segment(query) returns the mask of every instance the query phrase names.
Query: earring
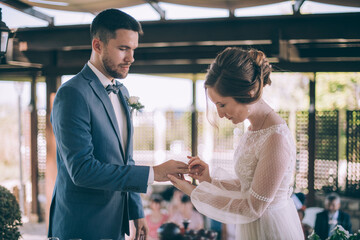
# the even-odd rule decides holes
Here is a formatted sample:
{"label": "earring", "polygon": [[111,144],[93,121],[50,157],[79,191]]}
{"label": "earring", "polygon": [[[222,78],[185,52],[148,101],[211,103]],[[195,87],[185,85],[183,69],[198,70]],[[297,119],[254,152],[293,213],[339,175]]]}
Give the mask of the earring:
{"label": "earring", "polygon": [[250,113],[250,109],[248,109],[247,112]]}

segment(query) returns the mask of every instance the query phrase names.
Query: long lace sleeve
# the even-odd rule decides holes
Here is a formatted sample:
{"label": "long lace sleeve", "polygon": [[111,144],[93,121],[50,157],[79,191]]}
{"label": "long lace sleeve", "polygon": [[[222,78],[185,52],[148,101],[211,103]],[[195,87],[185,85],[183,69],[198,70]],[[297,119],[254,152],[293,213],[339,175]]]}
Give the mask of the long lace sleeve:
{"label": "long lace sleeve", "polygon": [[212,179],[211,184],[212,184],[217,187],[228,191],[232,191],[239,192],[241,189],[241,184],[239,179],[232,173],[231,174],[227,171],[221,168],[217,168],[211,173]]}
{"label": "long lace sleeve", "polygon": [[264,212],[269,205],[273,201],[291,161],[290,155],[293,154],[291,145],[283,134],[274,133],[267,138],[264,144],[261,145],[258,156],[258,163],[256,164],[252,182],[249,189],[241,191],[240,181],[236,181],[226,182],[216,181],[211,184],[207,182],[203,182],[192,192],[191,197],[193,203],[197,210],[203,214],[211,218],[225,223],[236,224],[242,224],[251,222],[261,217]]}
{"label": "long lace sleeve", "polygon": [[211,183],[214,186],[224,190],[234,192],[232,191],[239,192],[241,189],[241,184],[239,179],[232,179],[226,180],[214,179],[214,177]]}

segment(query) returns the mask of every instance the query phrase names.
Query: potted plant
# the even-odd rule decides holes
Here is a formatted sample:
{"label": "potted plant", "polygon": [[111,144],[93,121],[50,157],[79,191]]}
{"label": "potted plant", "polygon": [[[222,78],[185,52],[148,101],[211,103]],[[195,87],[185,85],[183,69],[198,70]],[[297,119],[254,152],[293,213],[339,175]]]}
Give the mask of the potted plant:
{"label": "potted plant", "polygon": [[22,225],[21,218],[21,214],[20,210],[19,205],[15,197],[9,190],[2,186],[0,186],[0,240],[18,240],[21,236],[18,227]]}

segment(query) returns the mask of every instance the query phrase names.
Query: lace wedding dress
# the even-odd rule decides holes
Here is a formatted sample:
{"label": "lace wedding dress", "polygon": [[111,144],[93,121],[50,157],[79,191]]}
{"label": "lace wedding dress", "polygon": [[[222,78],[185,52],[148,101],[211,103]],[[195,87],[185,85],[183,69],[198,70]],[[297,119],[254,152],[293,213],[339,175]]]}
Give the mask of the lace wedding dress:
{"label": "lace wedding dress", "polygon": [[212,183],[204,182],[200,183],[191,194],[192,202],[198,211],[207,216],[218,221],[229,224],[236,224],[236,239],[247,240],[303,240],[304,237],[299,218],[293,201],[290,197],[292,193],[292,187],[296,155],[294,142],[291,134],[286,124],[280,124],[256,131],[248,131],[244,133],[236,150],[234,156],[236,177],[233,179],[222,179],[212,176]]}

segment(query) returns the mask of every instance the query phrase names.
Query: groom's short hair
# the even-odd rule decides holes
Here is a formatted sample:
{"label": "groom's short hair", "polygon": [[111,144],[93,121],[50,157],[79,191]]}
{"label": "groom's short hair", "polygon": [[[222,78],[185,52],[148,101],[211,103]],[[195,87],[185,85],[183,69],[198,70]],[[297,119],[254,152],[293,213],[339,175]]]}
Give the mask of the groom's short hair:
{"label": "groom's short hair", "polygon": [[141,35],[143,34],[142,28],[140,23],[136,19],[124,12],[120,10],[116,9],[108,9],[99,13],[93,20],[90,27],[91,39],[98,38],[103,42],[107,43],[109,39],[116,38],[116,30],[120,29],[124,29],[131,30],[137,32]]}

